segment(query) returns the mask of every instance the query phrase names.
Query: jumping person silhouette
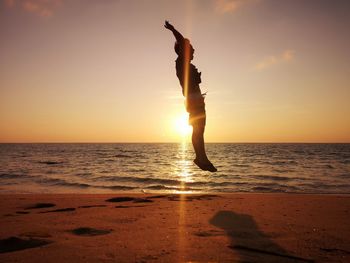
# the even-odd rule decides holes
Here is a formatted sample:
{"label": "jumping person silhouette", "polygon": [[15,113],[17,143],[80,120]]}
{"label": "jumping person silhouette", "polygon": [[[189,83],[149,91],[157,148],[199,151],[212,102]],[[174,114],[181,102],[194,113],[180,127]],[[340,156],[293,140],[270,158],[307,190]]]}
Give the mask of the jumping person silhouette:
{"label": "jumping person silhouette", "polygon": [[185,38],[167,21],[165,21],[165,27],[173,33],[176,39],[176,42],[174,47],[175,51],[178,56],[176,60],[176,74],[179,79],[182,89],[182,93],[185,98],[186,109],[189,114],[189,124],[193,127],[192,138],[192,142],[196,155],[194,162],[200,169],[212,172],[216,172],[217,170],[209,160],[205,152],[204,137],[204,133],[206,122],[206,116],[204,98],[205,94],[202,94],[199,85],[201,82],[201,74],[191,62],[193,58],[194,50],[189,40]]}

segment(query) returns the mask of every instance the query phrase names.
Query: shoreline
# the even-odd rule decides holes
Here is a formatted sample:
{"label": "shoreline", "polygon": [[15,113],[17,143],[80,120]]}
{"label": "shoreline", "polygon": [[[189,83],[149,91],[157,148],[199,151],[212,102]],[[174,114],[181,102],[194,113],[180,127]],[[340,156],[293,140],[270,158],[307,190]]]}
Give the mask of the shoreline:
{"label": "shoreline", "polygon": [[[140,194],[120,192],[116,194],[0,194],[0,241],[3,247],[0,253],[0,261],[7,262],[171,262],[179,261],[260,262],[348,262],[350,258],[350,227],[348,220],[350,213],[350,194],[301,194],[279,193],[244,193],[172,194],[164,193]],[[5,247],[13,251],[3,251]]]}
{"label": "shoreline", "polygon": [[234,195],[290,195],[323,196],[349,196],[350,198],[350,193],[336,193],[332,192],[328,193],[326,192],[322,193],[310,192],[255,192],[229,192],[207,191],[195,191],[191,192],[183,191],[182,192],[178,191],[170,192],[172,191],[164,192],[166,191],[144,192],[137,191],[133,192],[132,191],[104,192],[99,192],[93,193],[89,192],[83,193],[85,192],[55,192],[57,193],[51,192],[44,193],[42,192],[0,192],[0,197],[3,196],[14,195],[12,196],[28,195],[26,196],[32,195],[36,196],[37,195],[46,195],[50,196],[59,195],[71,195],[76,196],[74,195],[98,196],[103,195],[107,196],[116,195],[116,196],[121,195],[146,195],[144,196],[154,195],[213,195],[227,196]]}

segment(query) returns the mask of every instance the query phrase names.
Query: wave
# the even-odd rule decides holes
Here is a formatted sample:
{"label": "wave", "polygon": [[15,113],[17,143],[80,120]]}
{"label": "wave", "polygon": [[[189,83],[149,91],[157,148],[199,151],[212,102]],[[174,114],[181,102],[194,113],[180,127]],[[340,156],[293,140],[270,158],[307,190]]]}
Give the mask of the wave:
{"label": "wave", "polygon": [[33,176],[25,174],[16,174],[18,173],[13,174],[7,173],[1,173],[0,175],[0,179],[20,179],[33,178]]}
{"label": "wave", "polygon": [[161,185],[151,185],[144,188],[154,190],[162,190],[183,191],[200,191],[201,189],[189,187],[185,185],[180,187],[169,186]]}
{"label": "wave", "polygon": [[117,154],[112,157],[119,158],[133,158],[133,156],[124,154]]}
{"label": "wave", "polygon": [[179,184],[180,181],[171,179],[164,179],[145,177],[145,178],[129,176],[101,176],[94,179],[98,181],[118,182],[126,182],[145,183],[154,183],[161,184],[174,185]]}
{"label": "wave", "polygon": [[289,181],[293,180],[293,178],[280,176],[264,175],[254,175],[250,177],[254,177],[254,178],[262,180],[265,179],[276,181]]}
{"label": "wave", "polygon": [[141,168],[138,169],[134,168],[130,168],[125,171],[135,173],[140,172],[146,172],[146,170]]}
{"label": "wave", "polygon": [[244,164],[233,164],[232,166],[244,168],[250,168],[251,166],[252,165]]}
{"label": "wave", "polygon": [[314,183],[310,183],[298,184],[298,186],[306,187],[310,189],[344,189],[348,189],[350,193],[350,185],[348,184],[336,184],[320,182],[316,182]]}
{"label": "wave", "polygon": [[336,168],[335,167],[329,164],[326,164],[322,166],[325,168],[332,169]]}
{"label": "wave", "polygon": [[46,184],[54,186],[74,187],[75,188],[96,188],[103,189],[122,190],[133,190],[137,188],[137,187],[121,185],[92,185],[87,183],[69,182],[65,180],[56,178],[47,178],[40,180],[35,181],[40,184]]}
{"label": "wave", "polygon": [[80,172],[73,174],[79,177],[88,178],[94,174],[90,172]]}
{"label": "wave", "polygon": [[82,188],[86,188],[90,187],[90,185],[85,183],[69,182],[65,180],[56,178],[42,178],[40,179],[35,181],[40,184],[47,184],[57,186],[73,187]]}
{"label": "wave", "polygon": [[106,186],[94,186],[92,187],[104,189],[121,190],[134,190],[139,188],[137,187],[128,186],[120,185],[108,185]]}
{"label": "wave", "polygon": [[108,182],[130,182],[138,184],[142,184],[146,187],[157,188],[154,190],[161,190],[160,188],[175,190],[178,190],[180,185],[183,185],[192,189],[190,190],[199,190],[203,188],[218,188],[226,186],[241,186],[252,185],[248,182],[226,181],[217,182],[215,181],[200,181],[186,182],[182,180],[178,179],[163,179],[151,177],[143,178],[139,177],[125,176],[103,176],[95,178],[96,183],[101,181]]}
{"label": "wave", "polygon": [[280,166],[293,165],[297,165],[298,163],[296,161],[292,160],[286,160],[284,161],[267,161],[261,162],[264,164],[276,166]]}
{"label": "wave", "polygon": [[239,182],[222,182],[202,181],[186,182],[182,180],[178,179],[166,179],[162,178],[146,177],[147,178],[128,176],[101,176],[96,178],[95,177],[95,181],[116,182],[130,182],[147,185],[151,184],[160,185],[177,186],[181,184],[184,184],[190,186],[200,187],[205,186],[209,186],[216,187],[224,185],[243,185],[247,183]]}
{"label": "wave", "polygon": [[282,189],[278,189],[272,188],[261,186],[255,186],[257,187],[253,187],[252,190],[256,192],[279,192],[283,193],[281,192],[286,192],[286,191]]}
{"label": "wave", "polygon": [[275,168],[277,169],[272,169],[273,172],[284,174],[282,173],[291,173],[295,171],[291,169],[279,169]]}
{"label": "wave", "polygon": [[62,164],[65,162],[59,161],[39,161],[38,163],[42,164],[51,165],[57,165]]}
{"label": "wave", "polygon": [[226,182],[212,182],[208,183],[209,186],[214,187],[233,186],[240,186],[251,185],[251,183],[245,182],[230,182],[224,181]]}
{"label": "wave", "polygon": [[339,177],[343,178],[347,178],[345,179],[350,178],[350,173],[343,173],[345,174],[340,174]]}
{"label": "wave", "polygon": [[129,153],[139,153],[139,151],[135,150],[129,150],[121,149],[120,152]]}

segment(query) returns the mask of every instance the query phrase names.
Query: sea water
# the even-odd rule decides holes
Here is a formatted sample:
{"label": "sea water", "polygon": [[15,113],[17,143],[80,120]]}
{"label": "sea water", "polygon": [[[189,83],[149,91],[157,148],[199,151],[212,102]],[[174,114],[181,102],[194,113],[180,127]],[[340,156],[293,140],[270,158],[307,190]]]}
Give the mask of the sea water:
{"label": "sea water", "polygon": [[185,192],[189,193],[206,192],[280,192],[303,193],[350,193],[350,144],[255,144],[233,143],[212,143],[206,144],[207,153],[210,159],[217,168],[219,172],[213,173],[202,171],[193,164],[194,154],[191,144],[183,143],[127,143],[105,144],[0,144],[0,193],[107,193],[124,191],[153,193],[158,192]]}

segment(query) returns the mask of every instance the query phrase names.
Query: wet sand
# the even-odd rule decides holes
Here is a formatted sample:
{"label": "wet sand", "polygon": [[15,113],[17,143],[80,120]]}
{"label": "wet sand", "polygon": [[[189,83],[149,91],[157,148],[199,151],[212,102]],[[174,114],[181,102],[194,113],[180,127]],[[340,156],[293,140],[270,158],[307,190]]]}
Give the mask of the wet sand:
{"label": "wet sand", "polygon": [[100,195],[66,194],[0,195],[0,262],[182,262],[186,261],[213,262],[350,262],[350,195],[245,194],[198,195],[164,195],[132,194]]}

